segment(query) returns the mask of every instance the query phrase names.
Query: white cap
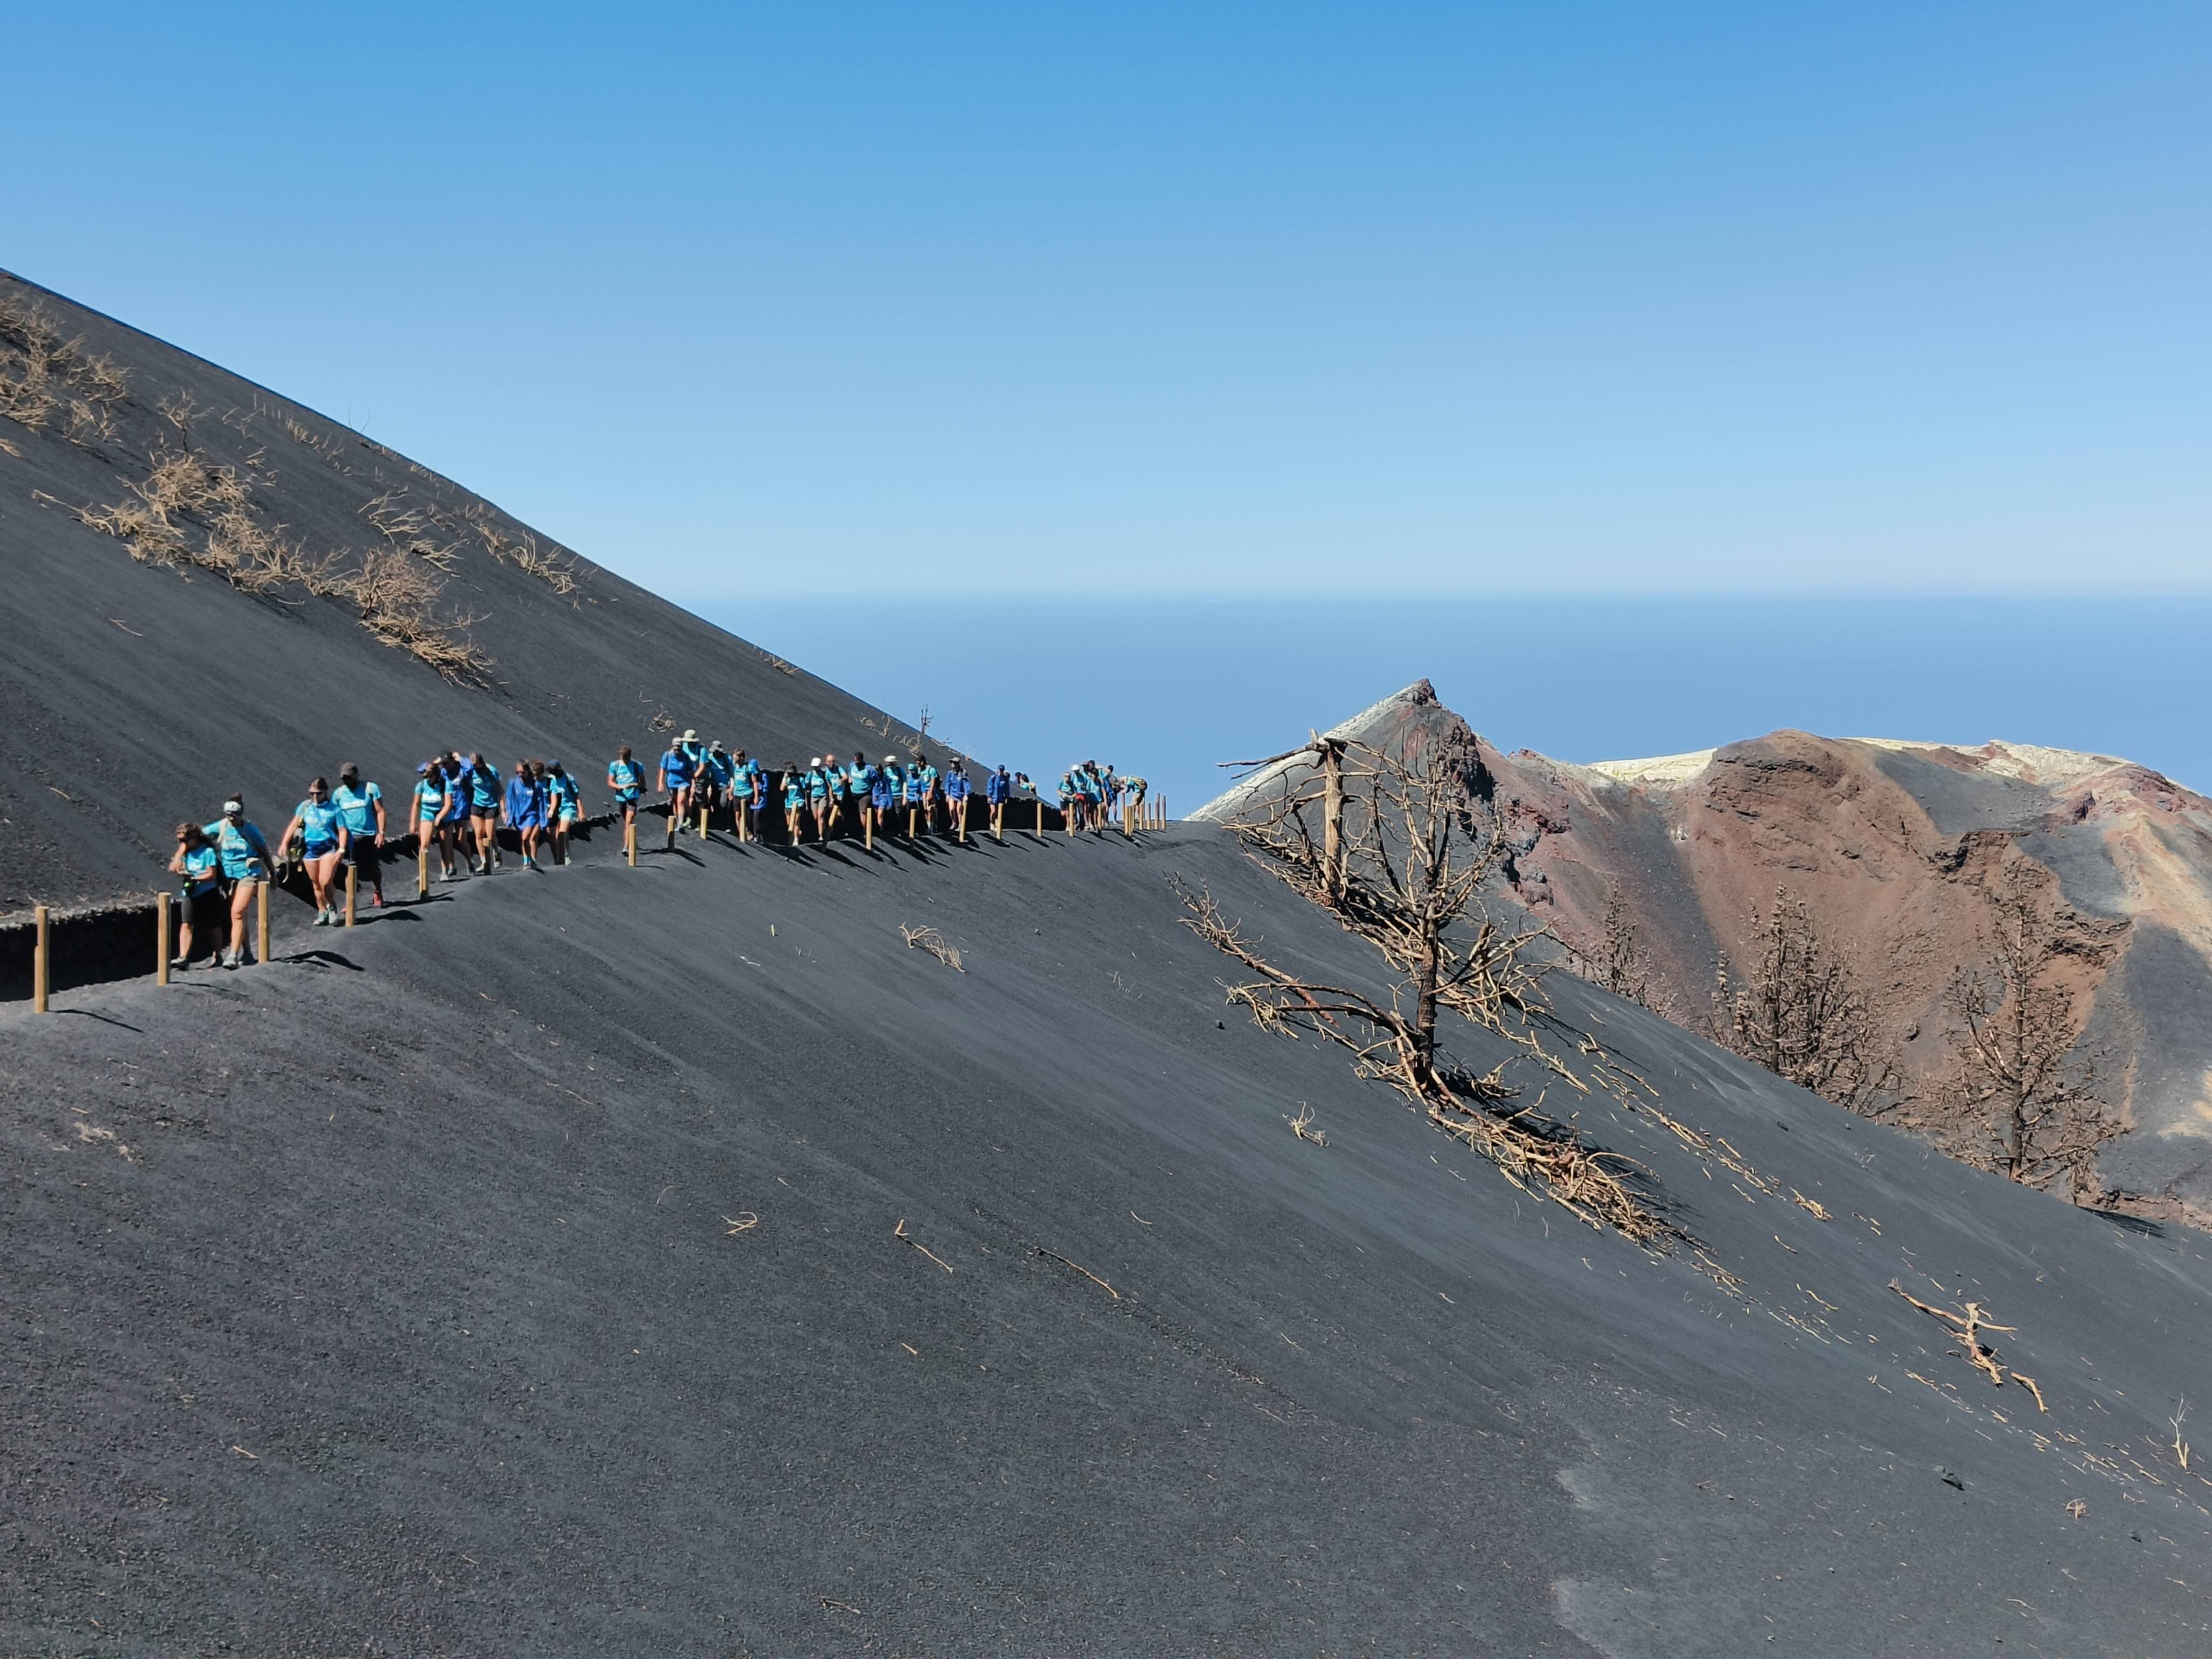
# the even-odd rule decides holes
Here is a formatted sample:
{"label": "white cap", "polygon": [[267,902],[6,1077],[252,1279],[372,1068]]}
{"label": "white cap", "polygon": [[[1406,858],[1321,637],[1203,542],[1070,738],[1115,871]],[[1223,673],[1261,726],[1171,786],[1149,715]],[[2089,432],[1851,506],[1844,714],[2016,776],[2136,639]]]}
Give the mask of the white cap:
{"label": "white cap", "polygon": [[242,813],[242,802],[235,798],[223,802],[222,811],[225,816],[237,815]]}

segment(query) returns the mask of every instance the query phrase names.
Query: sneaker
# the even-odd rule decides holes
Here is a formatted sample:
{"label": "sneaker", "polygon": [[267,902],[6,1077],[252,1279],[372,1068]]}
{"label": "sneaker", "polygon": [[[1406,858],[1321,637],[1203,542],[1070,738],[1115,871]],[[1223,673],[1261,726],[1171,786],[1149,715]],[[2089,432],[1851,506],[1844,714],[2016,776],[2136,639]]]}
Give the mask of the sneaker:
{"label": "sneaker", "polygon": [[173,974],[190,970],[191,964],[188,958],[179,957],[171,963]]}
{"label": "sneaker", "polygon": [[386,902],[382,892],[379,890],[374,893],[372,896],[372,907],[375,908],[384,908]]}
{"label": "sneaker", "polygon": [[318,927],[326,927],[331,924],[331,912],[326,908],[322,908],[318,910],[314,921],[312,925]]}
{"label": "sneaker", "polygon": [[449,869],[443,872],[439,879],[444,883],[452,883],[460,878],[457,871]]}
{"label": "sneaker", "polygon": [[528,870],[537,870],[538,866],[531,857],[525,856],[522,860],[522,868]]}
{"label": "sneaker", "polygon": [[217,960],[220,965],[227,969],[234,969],[240,965],[241,951],[223,951],[217,953]]}

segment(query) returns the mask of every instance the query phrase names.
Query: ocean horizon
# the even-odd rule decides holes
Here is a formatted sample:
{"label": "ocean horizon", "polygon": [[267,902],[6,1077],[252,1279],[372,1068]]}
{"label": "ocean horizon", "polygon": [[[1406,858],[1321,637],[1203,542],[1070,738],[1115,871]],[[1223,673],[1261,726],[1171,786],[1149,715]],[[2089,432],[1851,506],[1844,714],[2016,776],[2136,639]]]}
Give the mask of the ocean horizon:
{"label": "ocean horizon", "polygon": [[1227,763],[1272,756],[1423,678],[1492,744],[1581,763],[1696,751],[1778,729],[1975,745],[1993,738],[2117,756],[2151,767],[2187,787],[2212,787],[2212,742],[2203,712],[2212,699],[2212,598],[1589,599],[1390,600],[810,600],[690,598],[690,607],[731,631],[913,722],[980,759],[1045,776],[1088,757],[1146,777],[1178,815],[1210,800],[1233,775]]}

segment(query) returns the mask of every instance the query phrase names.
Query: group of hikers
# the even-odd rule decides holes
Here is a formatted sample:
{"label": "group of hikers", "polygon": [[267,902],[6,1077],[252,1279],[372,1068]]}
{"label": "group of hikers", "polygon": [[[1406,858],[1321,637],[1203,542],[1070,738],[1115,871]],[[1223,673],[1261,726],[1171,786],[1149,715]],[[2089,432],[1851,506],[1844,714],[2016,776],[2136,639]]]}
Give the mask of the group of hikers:
{"label": "group of hikers", "polygon": [[[665,797],[670,842],[686,830],[705,836],[721,813],[741,839],[762,840],[762,815],[780,800],[784,836],[793,845],[841,835],[922,836],[939,830],[966,838],[975,786],[957,757],[941,770],[919,752],[872,763],[859,751],[846,764],[828,755],[772,769],[688,728],[659,758],[652,787]],[[332,790],[325,776],[313,778],[274,847],[245,814],[242,794],[234,794],[210,823],[179,823],[169,869],[183,884],[178,966],[188,969],[202,940],[213,942],[215,965],[233,969],[246,963],[247,916],[258,888],[296,864],[309,883],[319,927],[339,923],[342,869],[379,908],[384,905],[380,850],[392,838],[381,788],[346,762]],[[568,863],[568,838],[584,814],[579,784],[560,763],[520,758],[505,776],[480,753],[452,750],[418,765],[408,822],[424,880],[434,849],[443,881],[454,881],[464,857],[472,874],[489,875],[501,863],[501,830],[513,832],[526,870]],[[1117,810],[1135,813],[1146,799],[1146,782],[1086,760],[1061,775],[1059,804],[1068,830],[1103,829]],[[633,837],[648,782],[630,747],[621,747],[605,779],[626,838]],[[990,831],[1003,836],[1008,806],[1023,799],[1042,805],[1028,775],[999,766],[982,780]]]}

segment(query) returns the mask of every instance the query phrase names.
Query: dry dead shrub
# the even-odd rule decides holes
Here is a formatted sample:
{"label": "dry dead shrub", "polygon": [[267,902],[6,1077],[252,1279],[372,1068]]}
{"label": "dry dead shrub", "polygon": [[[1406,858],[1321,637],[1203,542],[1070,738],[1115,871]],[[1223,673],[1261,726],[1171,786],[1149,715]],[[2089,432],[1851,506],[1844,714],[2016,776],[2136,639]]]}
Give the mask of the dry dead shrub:
{"label": "dry dead shrub", "polygon": [[64,338],[52,317],[26,295],[14,294],[0,296],[0,413],[32,431],[43,430],[59,413],[64,418],[64,435],[82,447],[113,436],[116,408],[127,398],[128,374],[106,355],[87,353],[81,339]]}
{"label": "dry dead shrub", "polygon": [[949,944],[935,928],[926,926],[916,927],[901,925],[899,931],[908,947],[924,950],[944,963],[964,974],[961,953]]}
{"label": "dry dead shrub", "polygon": [[516,564],[517,568],[546,583],[558,595],[574,594],[580,584],[581,565],[575,556],[557,547],[541,548],[533,534],[526,531],[511,536],[492,522],[489,507],[480,503],[467,509],[463,514],[495,562]]}
{"label": "dry dead shrub", "polygon": [[362,624],[386,643],[410,652],[447,678],[462,684],[480,682],[491,666],[491,660],[470,638],[467,631],[477,618],[443,617],[438,610],[444,583],[421,563],[403,552],[378,550],[368,553],[362,568],[352,583],[352,594],[361,609]]}

